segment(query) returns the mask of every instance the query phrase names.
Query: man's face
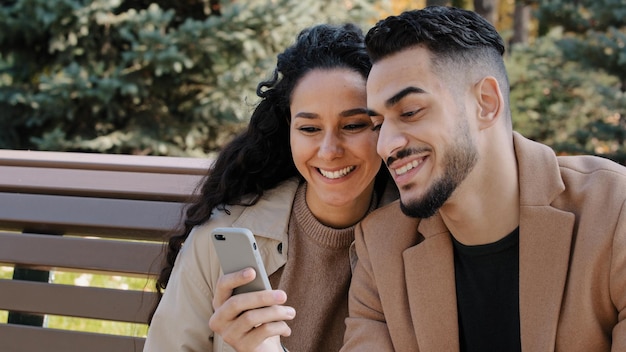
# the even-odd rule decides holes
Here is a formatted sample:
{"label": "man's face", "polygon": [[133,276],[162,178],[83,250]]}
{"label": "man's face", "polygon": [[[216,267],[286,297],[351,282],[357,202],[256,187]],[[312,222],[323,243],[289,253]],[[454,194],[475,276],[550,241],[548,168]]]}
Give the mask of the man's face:
{"label": "man's face", "polygon": [[[467,96],[463,87],[451,89],[450,82],[433,73],[428,50],[421,47],[415,47],[395,54],[376,63],[373,67],[367,82],[367,102],[372,114],[372,123],[380,128],[377,151],[387,165],[400,191],[402,211],[407,215],[422,218],[432,216],[452,195],[455,190],[471,171],[478,159],[478,152],[470,130],[470,124],[465,107]],[[461,78],[458,85],[464,84]]]}

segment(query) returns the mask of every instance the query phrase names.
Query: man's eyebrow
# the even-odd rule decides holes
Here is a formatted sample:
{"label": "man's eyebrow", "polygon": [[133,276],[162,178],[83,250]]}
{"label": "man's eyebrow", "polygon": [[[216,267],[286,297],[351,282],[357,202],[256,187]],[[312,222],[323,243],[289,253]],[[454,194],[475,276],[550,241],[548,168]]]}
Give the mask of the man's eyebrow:
{"label": "man's eyebrow", "polygon": [[380,114],[375,111],[371,109],[367,109],[367,114],[371,117],[376,116],[380,116]]}
{"label": "man's eyebrow", "polygon": [[389,108],[397,103],[401,100],[406,96],[410,94],[423,94],[427,92],[422,89],[417,87],[410,86],[403,89],[399,92],[394,95],[385,102],[385,106]]}

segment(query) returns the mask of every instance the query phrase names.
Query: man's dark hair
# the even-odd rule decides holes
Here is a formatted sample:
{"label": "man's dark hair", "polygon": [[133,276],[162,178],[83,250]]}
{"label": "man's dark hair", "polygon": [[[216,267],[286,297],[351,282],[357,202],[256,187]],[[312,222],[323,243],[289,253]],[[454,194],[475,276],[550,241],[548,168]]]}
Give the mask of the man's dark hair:
{"label": "man's dark hair", "polygon": [[493,48],[501,57],[504,53],[505,49],[503,40],[491,23],[486,20],[477,13],[452,7],[431,6],[420,10],[407,11],[397,16],[391,16],[378,22],[367,34],[365,40],[368,52],[373,62],[377,61],[387,56],[414,46],[423,45],[439,57],[455,56],[460,51]]}
{"label": "man's dark hair", "polygon": [[464,74],[474,80],[473,74],[477,74],[481,77],[488,75],[492,75],[498,80],[506,101],[508,102],[509,85],[503,58],[505,50],[504,41],[492,24],[478,14],[474,12],[453,7],[435,6],[430,6],[420,10],[407,11],[397,16],[391,16],[378,22],[367,34],[365,40],[367,49],[373,64],[389,56],[404,50],[422,46],[430,51],[432,66],[435,72],[443,77],[457,79],[460,74]]}

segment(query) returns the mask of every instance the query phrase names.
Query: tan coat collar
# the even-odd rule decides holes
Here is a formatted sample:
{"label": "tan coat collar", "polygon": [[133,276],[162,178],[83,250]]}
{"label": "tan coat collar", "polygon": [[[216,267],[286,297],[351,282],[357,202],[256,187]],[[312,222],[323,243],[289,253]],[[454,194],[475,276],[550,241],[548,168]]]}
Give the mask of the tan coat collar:
{"label": "tan coat collar", "polygon": [[258,200],[255,206],[247,207],[243,207],[242,213],[233,223],[232,227],[245,227],[250,229],[255,235],[283,242],[286,246],[288,227],[295,192],[300,182],[298,178],[292,178],[282,182],[278,187],[265,191],[264,195]]}

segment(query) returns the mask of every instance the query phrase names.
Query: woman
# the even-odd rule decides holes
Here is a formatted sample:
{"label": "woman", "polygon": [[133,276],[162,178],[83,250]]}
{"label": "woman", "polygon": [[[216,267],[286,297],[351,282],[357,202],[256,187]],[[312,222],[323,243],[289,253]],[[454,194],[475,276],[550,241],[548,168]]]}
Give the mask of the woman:
{"label": "woman", "polygon": [[[377,132],[373,131],[366,107],[365,83],[371,64],[364,48],[362,31],[353,24],[339,26],[319,25],[306,29],[300,33],[295,44],[278,56],[278,62],[272,78],[259,84],[257,93],[261,99],[252,116],[247,130],[237,137],[221,152],[202,185],[200,200],[187,210],[184,233],[170,240],[166,265],[157,283],[159,289],[166,289],[152,320],[144,351],[233,351],[225,342],[239,350],[249,350],[280,346],[279,334],[285,347],[300,351],[337,351],[341,346],[347,309],[347,292],[351,275],[349,248],[354,236],[354,225],[374,209],[398,196],[376,152]],[[277,290],[242,294],[231,297],[232,288],[250,280],[255,274],[249,270],[220,277],[220,266],[209,236],[213,227],[248,227],[255,235],[272,287]]]}

